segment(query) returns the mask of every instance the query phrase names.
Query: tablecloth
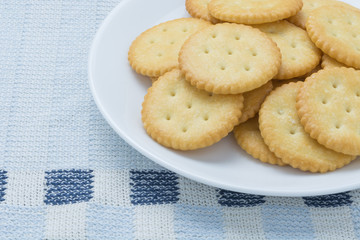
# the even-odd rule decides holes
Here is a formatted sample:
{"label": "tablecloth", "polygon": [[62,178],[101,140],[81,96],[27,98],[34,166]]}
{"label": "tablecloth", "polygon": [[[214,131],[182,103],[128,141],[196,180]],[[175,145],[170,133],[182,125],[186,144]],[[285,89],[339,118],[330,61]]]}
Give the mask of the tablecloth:
{"label": "tablecloth", "polygon": [[200,184],[162,168],[140,154],[121,139],[109,126],[101,115],[92,99],[87,80],[87,61],[90,44],[100,23],[120,0],[0,0],[0,215],[0,239],[235,239],[360,239],[360,190],[324,196],[295,198],[259,196],[232,192]]}

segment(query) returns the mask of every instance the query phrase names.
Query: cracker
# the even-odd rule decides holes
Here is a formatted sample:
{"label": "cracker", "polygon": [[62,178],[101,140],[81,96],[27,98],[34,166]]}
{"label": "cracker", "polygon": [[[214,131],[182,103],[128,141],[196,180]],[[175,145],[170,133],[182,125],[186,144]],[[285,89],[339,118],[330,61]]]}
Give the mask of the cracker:
{"label": "cracker", "polygon": [[259,127],[265,142],[269,147],[270,151],[274,152],[277,157],[281,158],[283,162],[288,164],[295,168],[305,171],[318,172],[325,172],[334,170],[338,168],[342,167],[352,161],[356,157],[336,152],[325,147],[312,138],[305,131],[300,122],[296,108],[296,97],[300,87],[302,86],[303,82],[296,82],[287,84],[277,88],[266,98],[259,112]]}
{"label": "cracker", "polygon": [[326,6],[332,5],[344,7],[348,7],[353,9],[357,9],[356,8],[346,3],[335,0],[302,0],[303,4],[302,8],[296,15],[289,18],[288,19],[290,22],[304,29],[306,28],[306,21],[309,15],[313,10]]}
{"label": "cracker", "polygon": [[186,0],[185,5],[186,9],[191,16],[196,18],[200,18],[213,23],[217,23],[220,21],[219,20],[210,15],[209,11],[208,10],[208,4],[210,0]]}
{"label": "cracker", "polygon": [[205,91],[197,89],[189,84],[178,69],[174,69],[160,77],[149,89],[144,99],[142,111],[142,119],[144,127],[147,132],[154,140],[163,145],[174,149],[187,150],[192,150],[209,146],[217,142],[231,132],[237,123],[240,116],[243,103],[243,97],[241,94],[235,95],[223,95],[211,94]]}
{"label": "cracker", "polygon": [[207,26],[211,25],[210,23],[204,20],[193,18],[181,18],[162,23],[147,30],[138,36],[133,42],[130,47],[128,55],[128,59],[132,68],[138,73],[152,77],[157,77],[178,66],[178,60],[177,60],[179,51],[182,45],[189,36],[195,32]]}
{"label": "cracker", "polygon": [[272,83],[270,80],[269,82],[258,88],[248,92],[243,93],[244,100],[242,112],[242,115],[238,123],[242,123],[253,117],[257,114],[259,110],[261,105],[265,99],[268,94],[270,93],[273,88]]}
{"label": "cracker", "polygon": [[287,165],[271,151],[270,151],[268,147],[265,143],[261,135],[258,124],[258,118],[256,117],[245,122],[234,128],[234,135],[236,139],[239,146],[243,149],[249,154],[255,158],[260,160],[262,162],[282,166]]}
{"label": "cracker", "polygon": [[312,70],[306,74],[302,76],[290,79],[282,80],[273,79],[272,81],[273,87],[274,89],[281,86],[285,84],[287,84],[291,82],[305,81],[306,78],[319,71],[320,69],[321,71],[321,66],[320,64]]}
{"label": "cracker", "polygon": [[311,12],[307,20],[306,27],[310,37],[317,47],[318,47],[326,54],[338,61],[352,67],[360,68],[360,11],[353,10],[349,8],[330,6],[319,8]]}
{"label": "cracker", "polygon": [[[325,54],[324,54],[322,58],[321,65],[321,67],[325,69],[326,68],[343,67],[349,67],[344,64],[339,62]],[[357,70],[359,70],[358,68]]]}
{"label": "cracker", "polygon": [[335,151],[351,155],[360,155],[360,80],[360,72],[350,68],[328,68],[318,72],[305,80],[304,84],[299,92],[296,105],[301,122],[304,126],[306,132],[307,132],[321,144]]}
{"label": "cracker", "polygon": [[181,70],[185,73],[186,79],[193,85],[200,89],[219,94],[236,94],[252,90],[263,85],[273,78],[277,74],[281,61],[281,56],[280,51],[274,42],[259,30],[251,27],[239,24],[223,23],[205,28],[194,34],[186,41],[180,51],[179,58],[179,65]]}
{"label": "cracker", "polygon": [[313,43],[310,39],[306,31],[284,20],[278,22],[256,25],[256,27],[267,34],[277,45],[280,49],[282,56],[282,60],[280,69],[278,73],[274,78],[277,79],[289,79],[301,76],[309,72],[319,64],[321,56],[321,52]]}
{"label": "cracker", "polygon": [[231,22],[247,24],[258,24],[277,21],[278,20],[284,19],[294,15],[301,9],[302,5],[302,0],[259,0],[255,1],[243,0],[211,0],[208,5],[209,13],[216,18],[224,21]]}

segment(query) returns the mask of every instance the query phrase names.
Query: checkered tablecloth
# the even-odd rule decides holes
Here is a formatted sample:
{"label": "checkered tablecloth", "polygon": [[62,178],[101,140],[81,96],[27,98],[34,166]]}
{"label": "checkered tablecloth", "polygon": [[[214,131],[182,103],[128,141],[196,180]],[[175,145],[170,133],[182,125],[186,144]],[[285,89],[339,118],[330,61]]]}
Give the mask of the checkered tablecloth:
{"label": "checkered tablecloth", "polygon": [[100,23],[119,0],[1,0],[0,5],[0,226],[0,239],[184,239],[356,239],[360,238],[360,191],[356,191],[319,197],[289,198],[258,196],[226,191],[197,183],[162,168],[140,154],[122,140],[107,124],[94,104],[87,82],[87,58],[91,41]]}

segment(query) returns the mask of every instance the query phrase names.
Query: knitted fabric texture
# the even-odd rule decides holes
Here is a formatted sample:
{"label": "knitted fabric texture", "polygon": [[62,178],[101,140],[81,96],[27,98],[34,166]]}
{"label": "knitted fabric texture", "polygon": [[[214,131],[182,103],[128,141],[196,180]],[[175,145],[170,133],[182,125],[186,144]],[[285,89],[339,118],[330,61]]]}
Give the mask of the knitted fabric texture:
{"label": "knitted fabric texture", "polygon": [[0,239],[188,239],[360,239],[360,190],[324,196],[297,198],[270,197],[231,192],[197,183],[162,168],[140,154],[121,139],[104,120],[92,99],[87,80],[87,58],[91,42],[100,23],[121,0],[25,0],[21,1],[0,1],[0,86]]}

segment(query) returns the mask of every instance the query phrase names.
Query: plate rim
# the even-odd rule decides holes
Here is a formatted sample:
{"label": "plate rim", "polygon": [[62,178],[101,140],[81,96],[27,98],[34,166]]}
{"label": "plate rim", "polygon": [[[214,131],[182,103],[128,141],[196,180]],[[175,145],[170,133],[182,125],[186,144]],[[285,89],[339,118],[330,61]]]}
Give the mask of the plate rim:
{"label": "plate rim", "polygon": [[111,22],[121,8],[132,0],[123,0],[115,6],[105,18],[99,26],[92,40],[89,51],[87,62],[87,71],[88,83],[93,98],[97,107],[107,122],[116,133],[133,148],[152,161],[167,169],[185,177],[204,184],[207,185],[223,189],[241,193],[253,194],[266,196],[289,197],[302,197],[323,195],[340,193],[360,188],[360,182],[351,184],[344,186],[331,189],[319,190],[317,189],[304,191],[304,190],[299,192],[294,190],[270,190],[247,188],[242,186],[236,187],[228,185],[194,174],[188,172],[180,168],[175,167],[163,160],[158,158],[139,145],[120,128],[116,124],[111,117],[102,104],[101,100],[97,93],[94,83],[94,78],[92,75],[92,67],[95,57],[97,47],[100,43],[101,37],[106,28]]}

